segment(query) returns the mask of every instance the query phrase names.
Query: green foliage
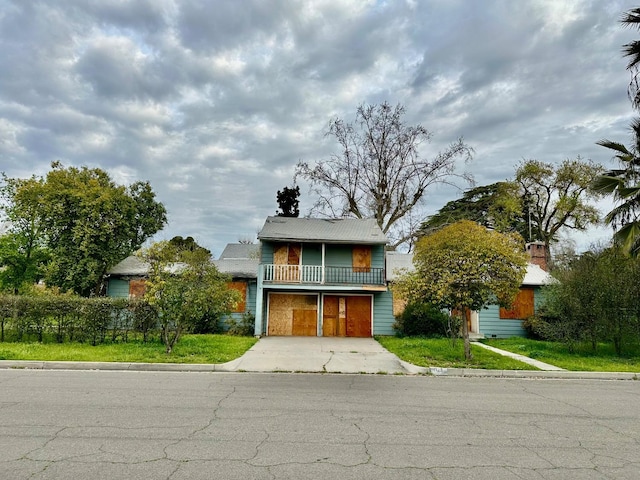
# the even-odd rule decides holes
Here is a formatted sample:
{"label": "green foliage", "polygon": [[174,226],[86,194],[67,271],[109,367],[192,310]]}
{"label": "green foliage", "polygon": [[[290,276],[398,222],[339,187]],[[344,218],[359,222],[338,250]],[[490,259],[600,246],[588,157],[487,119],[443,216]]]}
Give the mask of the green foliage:
{"label": "green foliage", "polygon": [[575,230],[585,230],[589,225],[596,224],[599,220],[599,211],[587,201],[599,195],[590,189],[593,179],[603,171],[602,167],[589,160],[585,161],[579,157],[574,160],[567,159],[557,166],[536,160],[528,160],[521,163],[516,172],[515,180],[520,186],[525,216],[531,219],[532,235],[524,237],[529,241],[539,240],[545,243],[549,253],[549,245],[557,240],[559,231],[564,228]]}
{"label": "green foliage", "polygon": [[[155,195],[147,182],[137,182],[128,187],[116,185],[105,171],[98,169],[63,167],[55,161],[51,170],[44,178],[14,179],[3,177],[2,195],[5,201],[4,212],[19,247],[13,250],[22,257],[25,273],[42,262],[36,254],[39,248],[45,248],[49,256],[44,273],[47,284],[87,296],[99,292],[104,275],[107,269],[139,248],[145,240],[162,228],[166,222],[166,212],[162,204],[155,201]],[[24,273],[25,280],[31,279]]]}
{"label": "green foliage", "polygon": [[423,222],[417,233],[418,237],[425,236],[443,227],[461,220],[468,220],[473,221],[483,226],[494,228],[501,233],[517,232],[521,234],[524,239],[528,237],[528,223],[524,217],[522,201],[518,184],[514,182],[498,182],[490,185],[475,187],[464,192],[462,198],[449,202],[436,213]]}
{"label": "green foliage", "polygon": [[238,292],[227,287],[230,277],[220,273],[211,261],[210,254],[204,249],[183,249],[166,241],[156,243],[139,253],[150,265],[150,272],[144,299],[157,310],[160,322],[161,335],[169,355],[183,332],[191,330],[206,317],[209,322],[218,322],[221,317],[230,313],[240,300]]}
{"label": "green foliage", "polygon": [[548,290],[545,299],[544,309],[547,313],[543,327],[544,337],[565,342],[571,351],[580,342],[588,342],[595,351],[600,342],[611,342],[621,355],[626,345],[640,340],[640,259],[633,259],[614,246],[599,251],[587,252],[554,273],[559,282]]}
{"label": "green foliage", "polygon": [[[458,310],[463,314],[468,310],[479,310],[496,298],[501,305],[510,305],[515,298],[524,277],[526,266],[526,257],[522,247],[522,240],[517,234],[509,235],[490,230],[473,222],[464,220],[443,228],[423,238],[417,243],[414,255],[414,271],[407,274],[399,280],[394,288],[401,296],[409,301],[427,301],[443,309]],[[463,321],[463,337],[465,341],[465,353],[470,356],[467,322]]]}
{"label": "green foliage", "polygon": [[443,312],[435,306],[424,302],[412,302],[407,305],[402,313],[397,318],[393,327],[398,336],[414,336],[441,337],[446,335],[449,315]]}
{"label": "green foliage", "polygon": [[232,317],[227,317],[226,322],[228,327],[226,332],[230,335],[241,336],[253,336],[255,332],[255,315],[250,312],[246,312],[241,316],[240,321]]}
{"label": "green foliage", "polygon": [[299,202],[300,190],[299,186],[293,187],[287,187],[285,186],[282,191],[277,191],[277,200],[280,211],[276,213],[277,216],[290,217],[299,217]]}

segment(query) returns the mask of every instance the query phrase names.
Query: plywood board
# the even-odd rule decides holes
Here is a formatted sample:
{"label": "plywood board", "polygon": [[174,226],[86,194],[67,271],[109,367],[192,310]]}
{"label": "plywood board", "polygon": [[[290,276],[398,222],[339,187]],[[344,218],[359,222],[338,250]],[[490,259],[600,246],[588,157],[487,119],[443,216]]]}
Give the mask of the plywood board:
{"label": "plywood board", "polygon": [[[314,331],[313,335],[316,335],[317,315],[317,295],[277,294],[272,292],[269,296],[268,329],[268,335],[280,336],[297,335],[294,331],[294,317],[297,311],[303,311],[311,313],[298,313],[299,318],[305,317],[300,323],[305,325],[310,322],[309,318],[313,317]],[[306,331],[310,327],[304,327]]]}
{"label": "plywood board", "polygon": [[346,335],[350,337],[371,337],[371,297],[365,296],[351,296],[346,298]]}
{"label": "plywood board", "polygon": [[136,280],[129,280],[129,296],[136,298],[142,298],[146,291],[146,280],[142,279]]}
{"label": "plywood board", "polygon": [[227,284],[228,288],[238,291],[241,295],[241,299],[238,303],[234,311],[236,313],[241,313],[245,312],[246,307],[247,287],[247,282],[228,282]]}
{"label": "plywood board", "polygon": [[371,266],[371,247],[366,246],[362,247],[353,247],[352,254],[352,266],[354,272],[370,272]]}
{"label": "plywood board", "polygon": [[292,334],[295,336],[317,336],[317,312],[314,310],[307,310],[293,309],[293,317]]}
{"label": "plywood board", "polygon": [[526,287],[522,287],[519,292],[513,304],[512,308],[508,309],[500,307],[499,318],[504,319],[519,319],[523,320],[534,314],[534,292],[533,288]]}

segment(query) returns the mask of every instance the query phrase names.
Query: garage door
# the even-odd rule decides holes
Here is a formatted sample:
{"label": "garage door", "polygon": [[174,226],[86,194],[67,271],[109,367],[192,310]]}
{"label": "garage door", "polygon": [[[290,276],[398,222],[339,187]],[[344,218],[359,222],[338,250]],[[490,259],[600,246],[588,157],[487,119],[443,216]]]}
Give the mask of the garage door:
{"label": "garage door", "polygon": [[370,296],[328,296],[324,296],[323,307],[323,336],[371,337],[372,304]]}
{"label": "garage door", "polygon": [[268,327],[267,334],[273,336],[317,336],[317,321],[318,317],[317,306],[317,295],[278,294],[272,293],[269,296]]}

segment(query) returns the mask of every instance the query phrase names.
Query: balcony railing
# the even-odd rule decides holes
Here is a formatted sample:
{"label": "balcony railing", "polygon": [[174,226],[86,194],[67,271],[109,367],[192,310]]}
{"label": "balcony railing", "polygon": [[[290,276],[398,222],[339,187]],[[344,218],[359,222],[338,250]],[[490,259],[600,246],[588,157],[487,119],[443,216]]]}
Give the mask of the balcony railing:
{"label": "balcony railing", "polygon": [[287,265],[265,264],[263,272],[263,282],[285,283],[324,284],[343,285],[347,284],[372,285],[385,285],[384,268],[340,267],[325,267],[313,265]]}

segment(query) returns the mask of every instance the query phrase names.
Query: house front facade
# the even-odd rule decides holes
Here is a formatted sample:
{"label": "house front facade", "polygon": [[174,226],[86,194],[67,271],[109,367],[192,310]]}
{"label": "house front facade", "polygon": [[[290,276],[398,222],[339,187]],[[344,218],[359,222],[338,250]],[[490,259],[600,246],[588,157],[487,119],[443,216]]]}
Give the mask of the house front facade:
{"label": "house front facade", "polygon": [[391,294],[387,287],[385,263],[385,249],[387,238],[373,219],[331,219],[268,217],[258,236],[261,244],[257,282],[255,335],[371,337],[376,334],[385,335],[392,334],[393,315]]}

